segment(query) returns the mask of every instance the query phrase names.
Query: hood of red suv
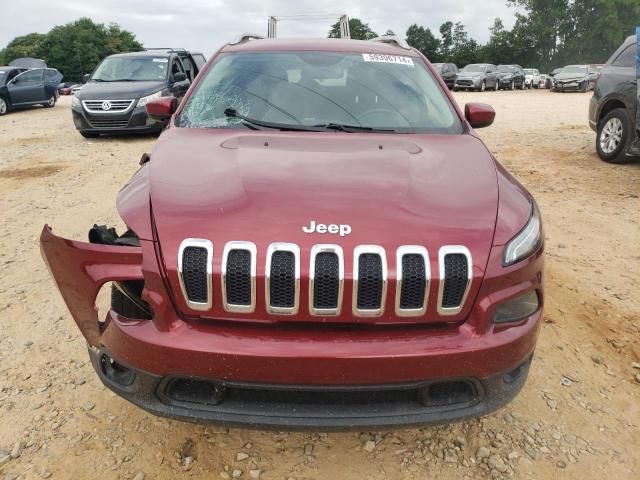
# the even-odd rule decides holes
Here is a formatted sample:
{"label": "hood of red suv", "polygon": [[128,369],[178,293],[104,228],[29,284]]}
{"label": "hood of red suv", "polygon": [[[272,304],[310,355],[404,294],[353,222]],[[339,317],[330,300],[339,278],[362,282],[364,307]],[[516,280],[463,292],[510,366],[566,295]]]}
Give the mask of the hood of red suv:
{"label": "hood of red suv", "polygon": [[[221,254],[225,243],[231,241],[249,241],[256,244],[258,253],[258,283],[264,275],[267,247],[274,242],[295,243],[301,248],[301,275],[303,283],[309,269],[309,251],[314,244],[339,244],[345,252],[345,292],[349,291],[352,268],[351,255],[357,245],[379,245],[385,249],[389,267],[388,307],[381,318],[365,321],[394,322],[393,300],[396,250],[401,245],[422,245],[429,253],[433,275],[437,274],[437,251],[444,245],[465,245],[472,254],[474,279],[468,299],[472,300],[477,292],[487,261],[495,228],[498,199],[497,175],[494,161],[481,141],[472,135],[406,135],[251,131],[171,128],[162,135],[152,155],[150,177],[152,210],[166,270],[179,308],[190,313],[181,296],[176,270],[179,245],[186,238],[209,239],[214,245],[214,306],[210,314],[217,318],[240,318],[217,307]],[[305,233],[312,221],[316,224],[346,226],[335,233]],[[316,320],[303,307],[294,320]],[[259,307],[250,318],[264,321]],[[436,313],[415,321],[437,321]],[[455,320],[464,316],[470,307],[466,305],[460,315],[446,320]],[[346,307],[342,320],[348,320],[352,311]]]}

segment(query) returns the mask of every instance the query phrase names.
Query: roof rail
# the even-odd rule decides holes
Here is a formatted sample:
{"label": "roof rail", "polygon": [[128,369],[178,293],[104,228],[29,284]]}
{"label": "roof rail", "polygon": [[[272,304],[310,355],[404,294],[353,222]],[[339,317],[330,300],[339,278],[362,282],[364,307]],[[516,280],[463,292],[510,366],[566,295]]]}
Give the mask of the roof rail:
{"label": "roof rail", "polygon": [[154,47],[150,48],[144,48],[144,51],[150,51],[159,50],[171,52],[186,52],[187,50],[183,48],[162,47],[161,47]]}
{"label": "roof rail", "polygon": [[251,40],[255,40],[264,39],[265,37],[261,35],[248,33],[247,33],[240,35],[235,41],[228,43],[231,45],[235,45],[243,43]]}
{"label": "roof rail", "polygon": [[383,36],[374,38],[369,41],[384,43],[392,45],[408,50],[412,49],[411,48],[404,39],[397,36],[393,36],[389,35],[390,36]]}

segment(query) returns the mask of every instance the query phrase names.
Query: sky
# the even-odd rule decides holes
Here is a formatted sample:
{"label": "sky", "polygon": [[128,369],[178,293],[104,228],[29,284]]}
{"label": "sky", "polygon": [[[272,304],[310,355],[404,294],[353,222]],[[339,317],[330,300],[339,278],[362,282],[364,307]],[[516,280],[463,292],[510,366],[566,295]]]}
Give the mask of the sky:
{"label": "sky", "polygon": [[332,24],[343,14],[362,19],[376,32],[382,34],[390,29],[402,36],[411,23],[431,28],[435,34],[444,21],[463,22],[472,38],[484,43],[488,39],[490,27],[497,16],[502,18],[507,29],[513,27],[515,8],[506,6],[508,0],[325,0],[321,2],[314,0],[161,0],[0,0],[1,23],[0,32],[0,49],[15,37],[33,32],[46,33],[53,26],[67,23],[84,16],[89,17],[97,23],[117,23],[123,28],[133,32],[146,47],[181,47],[211,55],[222,45],[233,40],[243,33],[256,33],[266,36],[267,16],[326,15],[325,18],[306,17],[300,20],[283,20],[278,23],[278,37],[324,37]]}

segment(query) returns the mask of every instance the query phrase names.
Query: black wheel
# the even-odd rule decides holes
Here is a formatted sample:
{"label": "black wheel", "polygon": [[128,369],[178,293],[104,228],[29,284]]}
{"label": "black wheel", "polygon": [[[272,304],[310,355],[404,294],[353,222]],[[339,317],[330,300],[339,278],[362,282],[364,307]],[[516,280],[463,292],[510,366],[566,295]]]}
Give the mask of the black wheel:
{"label": "black wheel", "polygon": [[55,105],[57,100],[55,94],[50,97],[43,105],[47,108],[53,108]]}
{"label": "black wheel", "polygon": [[597,153],[602,160],[609,163],[627,163],[635,158],[625,154],[632,141],[631,128],[631,122],[628,117],[627,111],[622,108],[617,108],[609,112],[598,124],[596,143]]}
{"label": "black wheel", "polygon": [[484,92],[486,89],[486,81],[483,80],[483,81],[480,87],[479,91]]}
{"label": "black wheel", "polygon": [[85,138],[89,138],[89,139],[98,137],[99,134],[94,132],[80,131],[80,134]]}
{"label": "black wheel", "polygon": [[514,89],[515,91],[515,82],[516,81],[512,80],[510,85],[509,88],[509,89],[513,91]]}
{"label": "black wheel", "polygon": [[[149,311],[142,308],[135,303],[114,285],[112,285],[111,294],[111,309],[115,312],[127,318],[138,319],[152,319]],[[132,282],[128,282],[124,286],[127,288],[134,288],[134,286],[129,286]],[[141,291],[139,292],[132,292],[132,294],[139,295]],[[140,301],[143,304],[148,308],[148,307],[144,302]]]}
{"label": "black wheel", "polygon": [[525,90],[527,87],[525,82],[523,79],[521,86],[521,90]]}
{"label": "black wheel", "polygon": [[10,106],[8,101],[4,98],[0,96],[0,116],[4,115],[10,111]]}
{"label": "black wheel", "polygon": [[588,91],[588,81],[586,81],[582,83],[580,87],[580,91],[584,93]]}

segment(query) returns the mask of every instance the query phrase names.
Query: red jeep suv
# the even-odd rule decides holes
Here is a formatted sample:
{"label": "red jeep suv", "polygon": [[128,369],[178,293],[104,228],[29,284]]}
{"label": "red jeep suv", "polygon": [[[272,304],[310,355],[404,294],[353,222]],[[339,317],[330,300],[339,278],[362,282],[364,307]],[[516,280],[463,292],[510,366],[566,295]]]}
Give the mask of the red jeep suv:
{"label": "red jeep suv", "polygon": [[[180,103],[168,96],[147,103],[148,114],[170,121],[150,156],[143,157],[142,166],[118,194],[117,209],[128,229],[121,237],[106,227],[91,228],[88,243],[60,238],[46,225],[40,238],[43,256],[71,313],[87,342],[90,358],[99,377],[108,388],[147,411],[175,418],[289,429],[308,427],[317,429],[374,427],[447,422],[490,412],[513,399],[525,382],[537,339],[543,303],[543,234],[538,208],[529,193],[500,166],[473,130],[493,123],[494,111],[484,104],[468,104],[462,112],[435,70],[421,53],[392,38],[362,41],[336,39],[286,40],[244,37],[216,52]],[[94,299],[108,281],[113,285],[111,310],[98,319]]]}

